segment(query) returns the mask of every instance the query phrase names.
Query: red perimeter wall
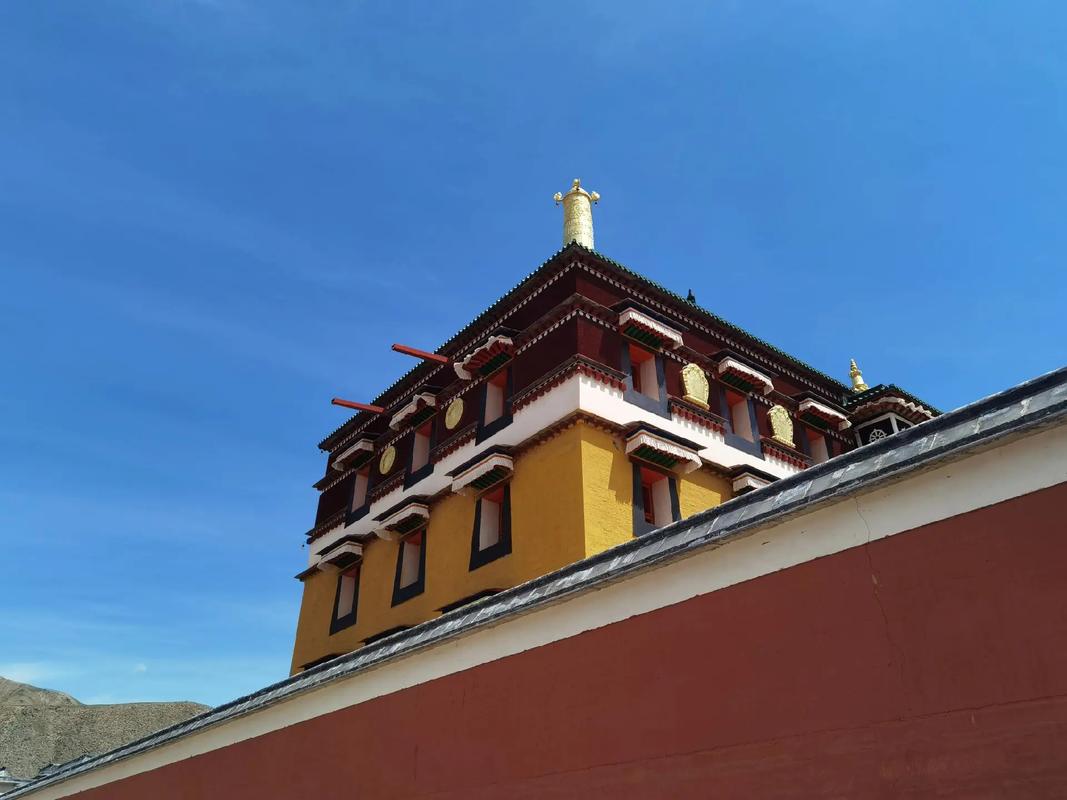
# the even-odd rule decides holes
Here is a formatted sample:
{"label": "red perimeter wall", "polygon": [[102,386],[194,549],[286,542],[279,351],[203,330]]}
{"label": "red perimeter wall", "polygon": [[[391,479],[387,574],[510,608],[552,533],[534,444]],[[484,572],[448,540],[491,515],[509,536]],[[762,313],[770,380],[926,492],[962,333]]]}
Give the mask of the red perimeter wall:
{"label": "red perimeter wall", "polygon": [[189,798],[592,798],[1067,797],[1067,488],[1066,484],[806,564],[423,685],[79,795],[114,800]]}

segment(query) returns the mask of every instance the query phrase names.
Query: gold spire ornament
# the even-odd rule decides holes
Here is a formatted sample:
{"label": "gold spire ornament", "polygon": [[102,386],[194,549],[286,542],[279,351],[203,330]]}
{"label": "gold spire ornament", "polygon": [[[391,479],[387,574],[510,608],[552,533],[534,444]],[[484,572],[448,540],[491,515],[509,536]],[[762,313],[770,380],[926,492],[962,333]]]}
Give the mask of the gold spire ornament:
{"label": "gold spire ornament", "polygon": [[851,359],[849,375],[851,379],[852,383],[853,392],[862,392],[871,388],[864,382],[862,372],[858,367],[855,359]]}
{"label": "gold spire ornament", "polygon": [[572,188],[565,194],[557,192],[553,197],[557,205],[562,203],[564,208],[563,233],[563,246],[575,242],[591,250],[595,249],[591,206],[601,198],[597,192],[588,192],[580,186],[580,179],[575,178],[572,184]]}

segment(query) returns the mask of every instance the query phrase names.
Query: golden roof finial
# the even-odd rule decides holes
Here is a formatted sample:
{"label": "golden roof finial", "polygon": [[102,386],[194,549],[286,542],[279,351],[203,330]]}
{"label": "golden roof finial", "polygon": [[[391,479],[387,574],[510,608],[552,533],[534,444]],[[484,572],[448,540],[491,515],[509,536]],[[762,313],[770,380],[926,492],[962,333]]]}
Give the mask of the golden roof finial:
{"label": "golden roof finial", "polygon": [[851,379],[853,391],[858,393],[868,390],[870,387],[864,382],[862,373],[855,360],[851,358],[849,375]]}
{"label": "golden roof finial", "polygon": [[576,178],[572,183],[572,188],[565,194],[558,192],[553,196],[557,205],[563,203],[564,209],[563,242],[564,247],[574,241],[590,250],[594,249],[594,240],[591,205],[600,199],[600,195],[596,192],[589,192],[581,187],[580,179]]}

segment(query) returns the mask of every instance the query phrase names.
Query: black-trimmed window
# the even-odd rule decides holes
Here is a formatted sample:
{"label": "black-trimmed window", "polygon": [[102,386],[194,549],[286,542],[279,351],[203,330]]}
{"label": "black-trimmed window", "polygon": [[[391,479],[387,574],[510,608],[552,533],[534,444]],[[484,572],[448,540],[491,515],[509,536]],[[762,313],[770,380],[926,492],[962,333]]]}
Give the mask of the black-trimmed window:
{"label": "black-trimmed window", "polygon": [[723,387],[721,391],[721,405],[727,428],[725,439],[729,445],[762,457],[762,449],[759,443],[759,431],[754,402],[750,394]]}
{"label": "black-trimmed window", "polygon": [[331,635],[356,623],[360,577],[360,566],[357,565],[339,573],[338,577],[330,629]]}
{"label": "black-trimmed window", "polygon": [[477,443],[483,441],[508,425],[512,422],[511,407],[511,399],[512,387],[510,366],[505,366],[497,371],[484,382],[482,394],[481,411],[476,439]]}
{"label": "black-trimmed window", "polygon": [[407,536],[399,542],[393,592],[392,605],[396,605],[422,593],[425,585],[426,529]]}
{"label": "black-trimmed window", "polygon": [[477,502],[472,537],[470,564],[469,569],[472,570],[511,553],[511,532],[510,485],[506,484],[482,496]]}
{"label": "black-trimmed window", "polygon": [[624,396],[627,401],[645,409],[664,416],[669,416],[667,398],[665,374],[662,354],[647,349],[629,340],[624,340],[621,359],[623,371],[626,375]]}
{"label": "black-trimmed window", "polygon": [[638,536],[654,530],[681,518],[676,478],[635,462],[633,466],[633,517],[634,535]]}
{"label": "black-trimmed window", "polygon": [[895,414],[890,413],[857,427],[855,431],[858,443],[862,445],[873,443],[902,430],[912,427],[911,423],[906,422]]}
{"label": "black-trimmed window", "polygon": [[430,451],[432,446],[433,432],[433,421],[429,420],[417,428],[413,434],[410,459],[407,472],[405,476],[405,488],[410,487],[433,472],[433,465],[430,459]]}
{"label": "black-trimmed window", "polygon": [[811,459],[814,465],[828,461],[832,454],[832,447],[829,439],[825,433],[815,428],[804,426],[801,441],[804,446],[803,450]]}
{"label": "black-trimmed window", "polygon": [[366,467],[356,471],[353,481],[352,495],[346,520],[346,524],[350,524],[366,515],[369,509],[368,492],[370,473],[370,468]]}

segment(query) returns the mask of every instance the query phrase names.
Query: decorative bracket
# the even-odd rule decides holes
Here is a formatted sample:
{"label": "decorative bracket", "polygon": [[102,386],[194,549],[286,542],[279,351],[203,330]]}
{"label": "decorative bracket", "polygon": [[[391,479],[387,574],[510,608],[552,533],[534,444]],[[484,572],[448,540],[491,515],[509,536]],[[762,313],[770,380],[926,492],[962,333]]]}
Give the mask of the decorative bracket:
{"label": "decorative bracket", "polygon": [[702,467],[702,461],[695,447],[690,447],[666,437],[646,427],[639,427],[625,439],[625,451],[627,455],[657,467],[679,473],[687,473]]}
{"label": "decorative bracket", "polygon": [[416,395],[402,408],[394,415],[389,424],[389,427],[394,430],[398,430],[408,419],[414,415],[419,414],[427,409],[433,409],[437,403],[434,395],[427,393],[422,393]]}
{"label": "decorative bracket", "polygon": [[726,356],[719,363],[717,371],[721,379],[726,383],[744,392],[750,392],[758,389],[764,396],[773,390],[773,383],[770,377],[744,364],[730,356]]}
{"label": "decorative bracket", "polygon": [[343,472],[351,467],[359,466],[370,459],[373,454],[374,448],[373,439],[364,437],[341,452],[331,463],[332,469]]}
{"label": "decorative bracket", "polygon": [[675,349],[683,344],[682,334],[674,329],[633,308],[628,308],[620,313],[618,324],[619,330],[625,335],[648,347],[658,350],[665,346]]}
{"label": "decorative bracket", "polygon": [[457,375],[464,380],[471,380],[475,374],[488,375],[510,360],[514,347],[512,339],[506,336],[494,335],[488,339],[485,343],[470,353],[467,357],[453,365]]}
{"label": "decorative bracket", "polygon": [[352,537],[345,537],[325,548],[318,554],[320,559],[317,566],[321,571],[339,571],[355,564],[362,560],[363,545]]}
{"label": "decorative bracket", "polygon": [[452,491],[464,494],[479,494],[507,480],[514,471],[514,463],[511,455],[499,452],[491,452],[459,468],[453,478]]}
{"label": "decorative bracket", "polygon": [[818,427],[835,427],[839,432],[851,427],[851,423],[845,415],[823,404],[811,399],[806,399],[800,402],[798,409],[798,414],[802,420]]}

